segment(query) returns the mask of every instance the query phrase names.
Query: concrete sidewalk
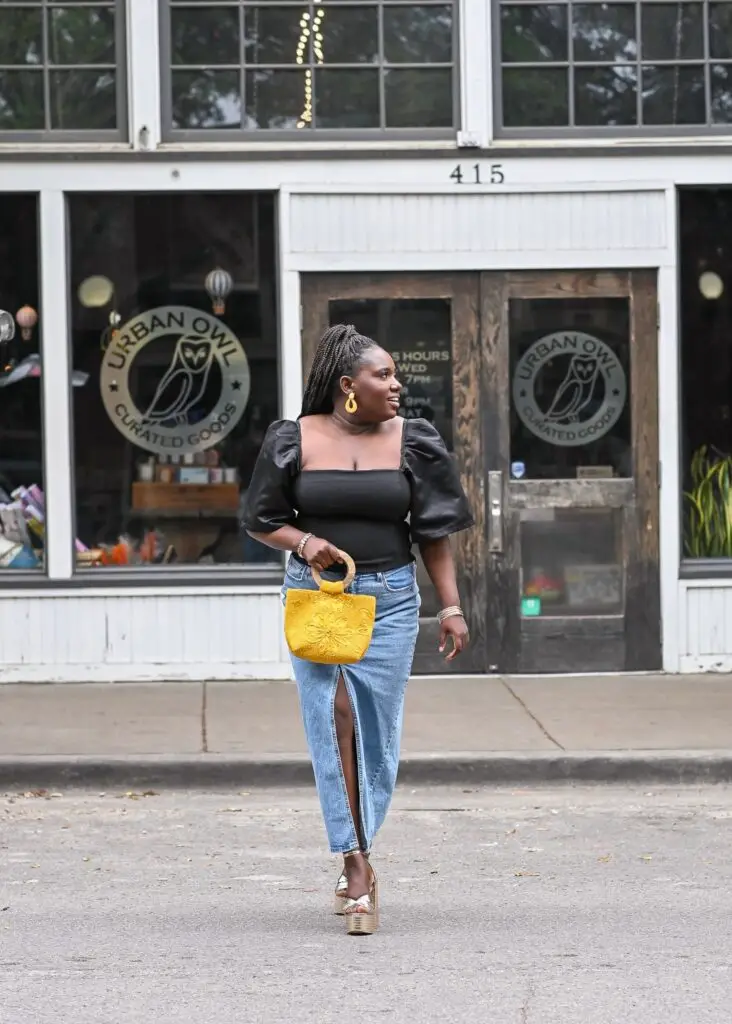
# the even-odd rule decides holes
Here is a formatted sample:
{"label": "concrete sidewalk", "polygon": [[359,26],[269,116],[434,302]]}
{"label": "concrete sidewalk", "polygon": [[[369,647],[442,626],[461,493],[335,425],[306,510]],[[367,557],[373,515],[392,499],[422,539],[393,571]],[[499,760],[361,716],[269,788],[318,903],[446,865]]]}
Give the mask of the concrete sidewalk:
{"label": "concrete sidewalk", "polygon": [[[732,781],[732,676],[715,675],[694,676],[628,675],[575,677],[473,677],[412,680],[408,691],[400,781],[512,783],[550,781]],[[294,685],[280,682],[185,683],[0,685],[0,787],[80,785],[262,785],[307,783],[312,777],[305,747]]]}

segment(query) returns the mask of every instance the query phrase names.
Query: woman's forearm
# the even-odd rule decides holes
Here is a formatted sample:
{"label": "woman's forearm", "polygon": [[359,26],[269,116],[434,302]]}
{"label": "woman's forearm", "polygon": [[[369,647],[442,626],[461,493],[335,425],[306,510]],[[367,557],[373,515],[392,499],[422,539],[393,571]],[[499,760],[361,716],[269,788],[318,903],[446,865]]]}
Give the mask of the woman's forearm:
{"label": "woman's forearm", "polygon": [[293,526],[288,525],[272,532],[266,533],[246,531],[252,538],[261,543],[274,549],[293,552],[296,551],[305,533]]}
{"label": "woman's forearm", "polygon": [[435,587],[440,605],[444,608],[460,605],[456,576],[455,566],[449,539],[445,537],[435,541],[425,542],[419,545],[424,564],[430,579]]}

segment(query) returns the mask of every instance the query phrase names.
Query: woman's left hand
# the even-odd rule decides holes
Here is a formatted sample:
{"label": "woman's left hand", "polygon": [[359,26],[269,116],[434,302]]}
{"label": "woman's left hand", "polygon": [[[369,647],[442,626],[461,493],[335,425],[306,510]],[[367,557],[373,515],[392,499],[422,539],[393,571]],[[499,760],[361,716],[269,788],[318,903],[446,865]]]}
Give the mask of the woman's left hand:
{"label": "woman's left hand", "polygon": [[443,654],[447,645],[448,637],[452,637],[452,649],[446,656],[446,661],[451,661],[469,645],[469,633],[467,624],[463,616],[453,616],[442,621],[440,629],[439,652]]}

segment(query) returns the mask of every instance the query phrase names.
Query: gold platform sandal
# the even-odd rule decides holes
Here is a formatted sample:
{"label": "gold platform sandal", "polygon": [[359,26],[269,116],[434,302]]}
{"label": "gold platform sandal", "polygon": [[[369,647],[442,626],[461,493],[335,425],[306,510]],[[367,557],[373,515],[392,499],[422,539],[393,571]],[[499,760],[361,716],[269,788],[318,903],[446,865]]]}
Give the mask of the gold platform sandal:
{"label": "gold platform sandal", "polygon": [[[336,884],[334,896],[334,914],[338,916],[343,916],[345,904],[347,900],[348,879],[343,871],[339,877]],[[368,861],[369,853],[363,854]]]}
{"label": "gold platform sandal", "polygon": [[375,873],[369,863],[371,875],[371,883],[369,892],[357,898],[346,898],[343,907],[343,914],[346,920],[347,935],[366,935],[375,933],[378,927],[378,885]]}

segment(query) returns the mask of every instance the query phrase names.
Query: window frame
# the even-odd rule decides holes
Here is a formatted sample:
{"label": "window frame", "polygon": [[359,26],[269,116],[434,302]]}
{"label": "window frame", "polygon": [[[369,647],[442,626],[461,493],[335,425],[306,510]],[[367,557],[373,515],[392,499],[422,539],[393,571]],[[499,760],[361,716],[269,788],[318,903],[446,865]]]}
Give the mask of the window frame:
{"label": "window frame", "polygon": [[[128,58],[126,0],[114,0],[115,30],[115,66],[117,130],[49,129],[13,131],[0,130],[0,146],[5,143],[49,143],[126,142],[129,136],[128,120],[129,104],[128,96],[129,78],[127,63]],[[40,9],[44,12],[50,11],[49,0],[19,0],[21,6],[28,10]],[[68,6],[81,8],[94,6],[93,0],[71,0],[66,4],[53,0],[58,7]],[[46,76],[47,69],[57,67],[45,59],[36,73]],[[44,89],[44,118],[46,117],[48,96]],[[72,69],[86,65],[59,65]],[[10,66],[2,66],[8,71]],[[20,71],[23,66],[17,66]]]}
{"label": "window frame", "polygon": [[[380,21],[385,4],[392,6],[444,6],[449,3],[453,9],[453,23],[451,69],[452,75],[452,126],[445,128],[425,128],[311,129],[249,129],[242,127],[231,129],[182,129],[173,127],[172,72],[175,68],[172,62],[171,0],[159,0],[159,42],[161,81],[161,138],[164,143],[199,143],[203,142],[240,144],[244,142],[321,142],[341,140],[366,142],[455,139],[461,129],[461,75],[460,30],[461,0],[362,0],[362,6],[378,7]],[[221,0],[221,6],[239,7],[248,2],[254,4],[254,0]],[[378,71],[380,92],[385,61],[370,65]],[[342,0],[342,6],[359,6],[359,0]],[[291,0],[283,0],[284,7],[290,5],[297,9],[299,5]],[[193,0],[189,5],[180,0],[176,6],[197,6]],[[247,67],[242,54],[239,69]],[[445,66],[424,64],[424,68]],[[330,5],[336,0],[327,0]],[[217,5],[211,2],[210,9]]]}
{"label": "window frame", "polygon": [[[503,70],[505,66],[502,61],[501,7],[511,4],[523,6],[555,6],[559,4],[569,10],[574,0],[491,0],[492,50],[491,54],[494,136],[501,139],[618,139],[649,140],[663,138],[684,138],[704,136],[712,138],[732,135],[732,120],[729,124],[661,125],[574,125],[520,128],[504,125],[503,94]],[[709,67],[715,64],[724,64],[732,70],[732,60],[713,59],[709,54],[709,30],[708,11],[711,0],[695,0],[702,3],[704,10],[703,36],[706,55],[700,58],[666,61],[645,60],[640,56],[628,66],[639,68],[644,64],[665,67],[703,67],[705,88],[704,94],[705,116],[709,115],[710,94],[708,72]],[[567,61],[557,62],[552,61],[520,64],[514,66],[536,68],[562,65],[568,72],[578,64],[585,67],[612,66],[606,62],[575,62],[568,52]],[[638,18],[642,4],[668,4],[670,0],[630,0],[627,6],[632,6]],[[607,0],[584,0],[597,5]],[[571,95],[568,99],[568,114],[572,107]]]}

